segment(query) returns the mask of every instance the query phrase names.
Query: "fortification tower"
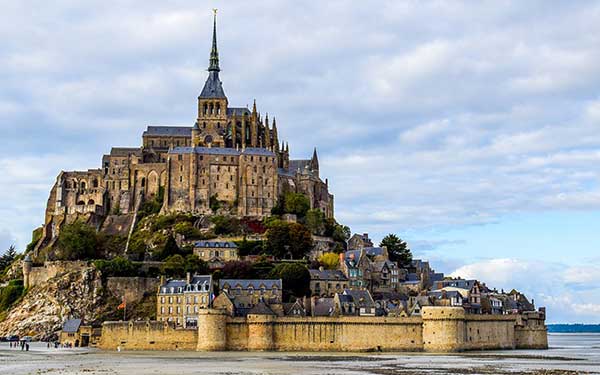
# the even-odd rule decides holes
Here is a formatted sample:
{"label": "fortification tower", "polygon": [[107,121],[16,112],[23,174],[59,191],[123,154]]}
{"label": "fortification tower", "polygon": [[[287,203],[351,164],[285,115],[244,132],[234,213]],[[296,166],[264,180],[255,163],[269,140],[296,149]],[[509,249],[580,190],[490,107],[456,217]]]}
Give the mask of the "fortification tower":
{"label": "fortification tower", "polygon": [[29,288],[30,284],[30,276],[32,268],[32,261],[30,255],[26,255],[22,263],[23,278],[24,282],[24,286],[26,289]]}
{"label": "fortification tower", "polygon": [[465,310],[461,307],[439,307],[427,306],[422,309],[423,329],[423,343],[425,351],[436,352],[455,352],[463,350],[465,342]]}
{"label": "fortification tower", "polygon": [[227,335],[226,331],[227,317],[225,310],[215,309],[201,309],[198,314],[198,338],[197,351],[223,351],[227,349]]}
{"label": "fortification tower", "polygon": [[247,316],[248,330],[248,350],[253,351],[268,351],[274,349],[274,341],[273,336],[275,316],[270,314],[250,314]]}

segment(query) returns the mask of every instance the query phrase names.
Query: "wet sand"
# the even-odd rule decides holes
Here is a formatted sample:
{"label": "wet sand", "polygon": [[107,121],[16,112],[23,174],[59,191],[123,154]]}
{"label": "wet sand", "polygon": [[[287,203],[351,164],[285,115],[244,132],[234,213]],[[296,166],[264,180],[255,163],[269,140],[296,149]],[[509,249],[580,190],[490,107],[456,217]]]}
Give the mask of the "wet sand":
{"label": "wet sand", "polygon": [[551,349],[545,350],[474,352],[452,355],[436,355],[417,353],[272,353],[227,352],[217,353],[177,352],[111,352],[92,349],[47,349],[44,343],[33,343],[29,352],[23,352],[18,349],[9,349],[7,343],[0,343],[0,374],[9,374],[162,374],[184,375],[191,374],[378,374],[529,374],[533,375],[600,374],[600,335],[552,335],[550,341]]}

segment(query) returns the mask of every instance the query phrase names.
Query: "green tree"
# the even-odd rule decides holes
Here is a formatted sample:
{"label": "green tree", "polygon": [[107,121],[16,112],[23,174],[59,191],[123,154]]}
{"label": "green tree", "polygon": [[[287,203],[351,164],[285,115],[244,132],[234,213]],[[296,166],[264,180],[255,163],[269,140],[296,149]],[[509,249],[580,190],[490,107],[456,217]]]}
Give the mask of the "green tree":
{"label": "green tree", "polygon": [[339,265],[339,255],[335,253],[325,253],[319,257],[319,262],[324,268],[332,270],[337,269]]}
{"label": "green tree", "polygon": [[116,257],[111,260],[97,260],[93,262],[96,268],[101,271],[103,277],[128,277],[137,276],[139,267],[126,258],[120,257]]}
{"label": "green tree", "polygon": [[284,209],[286,213],[294,214],[300,217],[304,217],[306,213],[310,207],[310,203],[308,199],[305,195],[301,193],[296,193],[290,192],[285,194]]}
{"label": "green tree", "polygon": [[222,216],[218,215],[211,218],[211,222],[215,225],[214,233],[218,235],[225,234],[237,234],[241,232],[241,227],[239,219],[235,218],[236,217]]}
{"label": "green tree", "polygon": [[387,248],[390,260],[398,263],[399,267],[405,268],[409,266],[412,260],[412,255],[411,251],[408,247],[407,243],[394,234],[389,234],[383,238],[379,246],[383,247],[384,246]]}
{"label": "green tree", "polygon": [[274,221],[270,226],[266,233],[267,241],[266,247],[270,254],[278,258],[282,259],[291,257],[293,259],[301,259],[309,253],[312,248],[313,244],[311,233],[304,225],[297,223],[288,223],[281,221]]}
{"label": "green tree", "polygon": [[59,250],[57,256],[58,260],[86,260],[95,258],[96,254],[96,249],[98,245],[98,241],[96,231],[88,225],[79,221],[77,221],[71,224],[64,225],[61,230],[57,241]]}
{"label": "green tree", "polygon": [[306,266],[298,263],[283,263],[277,265],[269,274],[270,278],[275,279],[282,279],[283,287],[284,300],[289,301],[292,296],[300,298],[301,297],[308,296],[310,292],[310,274]]}
{"label": "green tree", "polygon": [[311,232],[312,234],[320,236],[324,235],[325,229],[325,215],[321,210],[317,209],[311,209],[306,212],[305,221],[307,227]]}
{"label": "green tree", "polygon": [[165,243],[157,254],[158,260],[162,260],[174,255],[181,255],[181,252],[173,236],[169,235],[166,240]]}
{"label": "green tree", "polygon": [[9,246],[9,247],[6,251],[0,258],[0,273],[1,273],[12,264],[12,262],[16,259],[17,255],[16,248],[14,244]]}
{"label": "green tree", "polygon": [[255,277],[252,267],[252,263],[245,261],[230,261],[225,263],[222,272],[222,278],[231,279],[250,279]]}
{"label": "green tree", "polygon": [[12,305],[22,296],[24,292],[24,288],[21,280],[11,280],[6,287],[0,287],[0,312],[8,311]]}
{"label": "green tree", "polygon": [[186,262],[182,255],[176,254],[178,255],[173,255],[165,259],[164,263],[161,267],[161,272],[169,277],[183,277],[185,274],[185,270]]}
{"label": "green tree", "polygon": [[210,270],[209,269],[208,263],[204,261],[194,254],[188,254],[185,259],[184,271],[187,273],[203,275],[209,274]]}

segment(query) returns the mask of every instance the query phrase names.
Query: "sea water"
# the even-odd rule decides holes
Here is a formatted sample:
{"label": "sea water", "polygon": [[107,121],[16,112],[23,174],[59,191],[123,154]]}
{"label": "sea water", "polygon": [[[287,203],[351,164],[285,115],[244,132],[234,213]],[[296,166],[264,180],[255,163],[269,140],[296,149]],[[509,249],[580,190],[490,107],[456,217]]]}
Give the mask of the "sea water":
{"label": "sea water", "polygon": [[523,374],[538,375],[595,374],[600,374],[600,334],[549,334],[549,350],[517,350],[472,352],[449,355],[436,355],[421,353],[286,353],[272,352],[260,353],[238,352],[207,353],[189,352],[144,352],[124,351],[119,353],[85,348],[63,349],[48,349],[45,343],[32,343],[29,352],[9,348],[7,343],[0,343],[0,374],[173,374],[177,375],[196,374],[377,374]]}

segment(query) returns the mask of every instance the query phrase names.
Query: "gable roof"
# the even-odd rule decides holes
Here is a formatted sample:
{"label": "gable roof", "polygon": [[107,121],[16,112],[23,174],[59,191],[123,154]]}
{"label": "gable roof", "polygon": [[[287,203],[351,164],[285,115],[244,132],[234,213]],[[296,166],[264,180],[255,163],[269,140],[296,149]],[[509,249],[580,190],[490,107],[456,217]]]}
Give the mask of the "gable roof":
{"label": "gable roof", "polygon": [[229,285],[229,287],[233,289],[241,286],[243,290],[251,288],[258,289],[263,285],[264,285],[266,289],[272,289],[274,286],[280,290],[282,289],[282,279],[220,279],[219,282],[219,289],[224,289],[225,285]]}
{"label": "gable roof", "polygon": [[62,329],[63,332],[74,333],[78,331],[80,326],[82,322],[82,319],[69,319],[64,322]]}
{"label": "gable roof", "polygon": [[247,314],[260,315],[277,315],[262,301],[261,301],[249,310]]}
{"label": "gable roof", "polygon": [[374,308],[375,304],[371,295],[368,290],[353,290],[345,289],[343,293],[340,296],[340,301],[343,296],[350,296],[357,307]]}
{"label": "gable roof", "polygon": [[146,131],[143,132],[143,136],[172,136],[191,137],[192,127],[182,126],[148,126]]}
{"label": "gable roof", "polygon": [[196,247],[203,248],[237,248],[238,246],[234,242],[230,241],[198,241],[194,243],[195,248]]}
{"label": "gable roof", "polygon": [[315,316],[331,316],[335,309],[335,303],[333,297],[325,297],[321,298],[315,299],[312,313]]}
{"label": "gable roof", "polygon": [[308,269],[312,280],[334,280],[347,281],[346,276],[339,270],[326,270],[312,269]]}

